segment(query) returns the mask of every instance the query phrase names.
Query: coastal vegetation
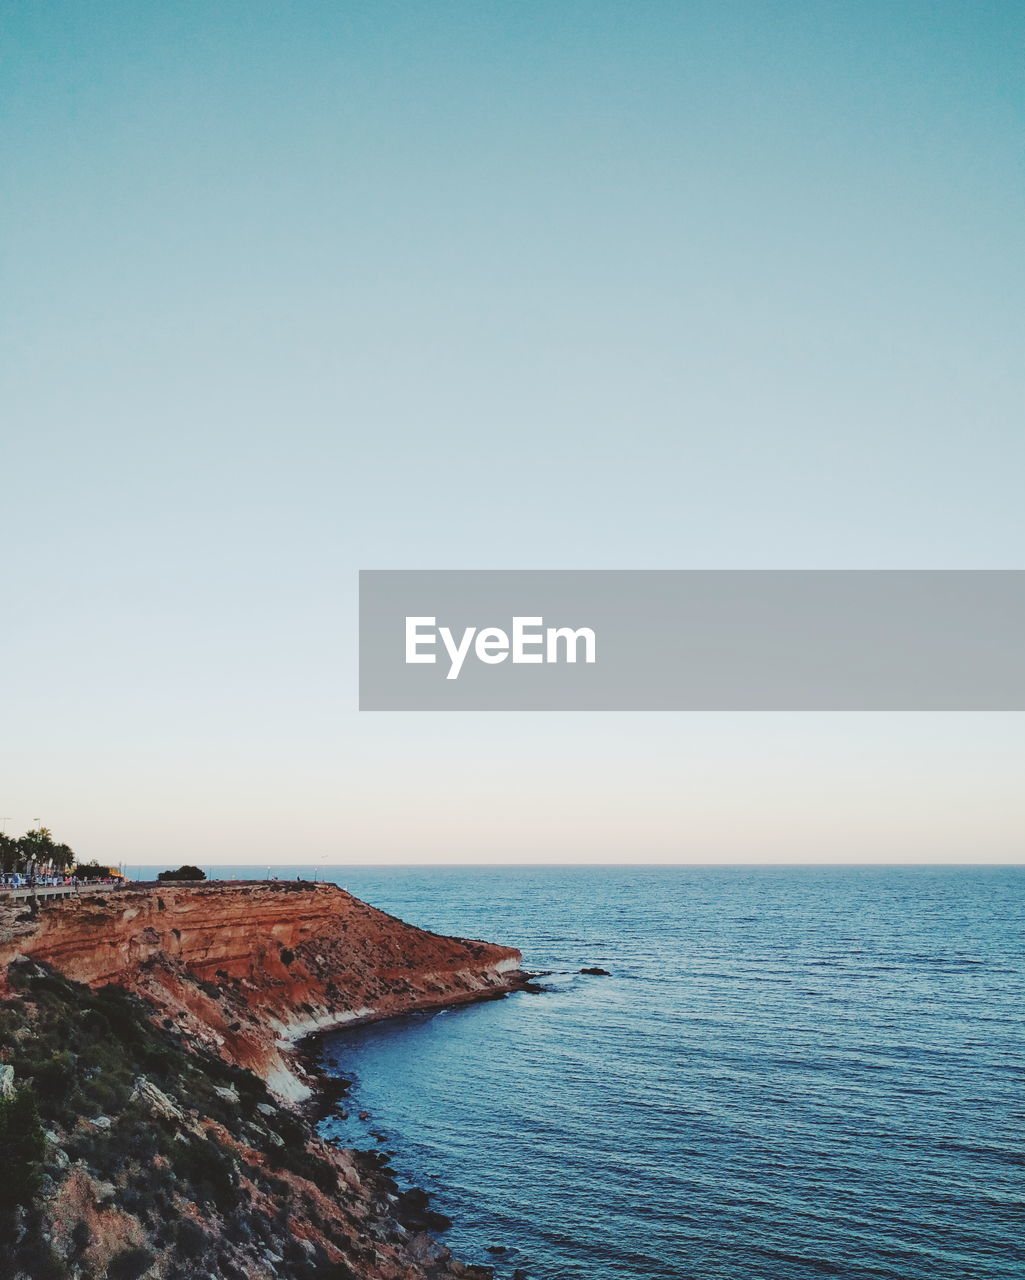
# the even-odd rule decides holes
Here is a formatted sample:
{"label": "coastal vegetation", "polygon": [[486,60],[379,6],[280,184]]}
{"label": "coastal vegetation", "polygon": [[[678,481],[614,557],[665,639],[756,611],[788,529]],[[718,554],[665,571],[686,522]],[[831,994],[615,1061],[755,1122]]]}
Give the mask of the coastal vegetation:
{"label": "coastal vegetation", "polygon": [[[303,1118],[278,1103],[257,1076],[185,1041],[175,1027],[153,1025],[148,1006],[135,995],[113,985],[93,991],[32,960],[11,964],[7,975],[12,997],[0,1004],[0,1056],[8,1095],[0,1099],[0,1274],[52,1280],[141,1277],[160,1256],[162,1274],[182,1279],[209,1272],[230,1280],[244,1280],[246,1255],[270,1250],[283,1258],[280,1274],[300,1280],[352,1280],[354,1272],[322,1246],[300,1247],[289,1228],[289,1207],[316,1221],[321,1230],[337,1236],[319,1198],[340,1195],[339,1173]],[[100,1238],[105,1204],[116,1206],[122,1248]],[[74,1219],[56,1231],[45,1203]],[[337,1237],[333,1253],[352,1242]],[[280,1206],[277,1216],[266,1214],[270,1203]]]}
{"label": "coastal vegetation", "polygon": [[0,1184],[0,1214],[16,1209],[20,1205],[30,1203],[39,1190],[44,1149],[44,1137],[33,1092],[28,1088],[11,1089],[8,1096],[0,1098],[0,1158],[5,1175]]}
{"label": "coastal vegetation", "polygon": [[48,881],[52,876],[62,880],[69,877],[85,881],[123,878],[119,869],[92,860],[87,862],[80,860],[70,846],[55,839],[50,829],[40,825],[19,837],[12,837],[0,831],[0,871],[6,883],[15,885],[21,881]]}
{"label": "coastal vegetation", "polygon": [[175,882],[202,881],[206,879],[205,873],[199,868],[190,864],[185,864],[174,870],[166,870],[160,873],[157,878],[159,882]]}
{"label": "coastal vegetation", "polygon": [[[7,874],[27,874],[35,872],[58,872],[69,873],[76,863],[76,857],[72,849],[66,844],[55,840],[49,828],[41,826],[15,838],[0,832],[0,871]],[[104,868],[104,874],[109,874],[109,869]]]}
{"label": "coastal vegetation", "polygon": [[344,1080],[328,1086],[312,1055],[290,1049],[311,1030],[350,1020],[353,1009],[383,1015],[489,998],[520,985],[519,953],[511,948],[424,932],[357,900],[336,886],[271,881],[234,886],[180,882],[140,888],[134,894],[70,894],[32,904],[13,894],[0,897],[0,1271],[1,1280],[424,1280],[490,1280],[494,1269],[460,1263],[431,1233],[449,1224],[415,1189],[400,1189],[382,1153],[342,1149],[322,1137],[317,1124],[348,1090]]}

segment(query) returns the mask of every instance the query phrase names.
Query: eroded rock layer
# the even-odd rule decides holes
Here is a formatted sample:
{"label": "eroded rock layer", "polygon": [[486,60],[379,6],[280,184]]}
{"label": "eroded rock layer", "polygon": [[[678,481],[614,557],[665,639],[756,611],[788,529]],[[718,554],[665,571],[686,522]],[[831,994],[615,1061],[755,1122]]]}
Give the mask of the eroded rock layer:
{"label": "eroded rock layer", "polygon": [[437,935],[414,928],[329,885],[274,881],[146,886],[56,901],[0,900],[0,1154],[8,1166],[0,1197],[0,1274],[15,1280],[102,1280],[113,1276],[152,1280],[489,1280],[492,1268],[464,1266],[424,1229],[434,1215],[411,1215],[382,1156],[339,1150],[320,1139],[309,1117],[289,1105],[308,1095],[313,1082],[292,1047],[304,1034],[357,1021],[499,996],[521,984],[519,953],[511,948]]}
{"label": "eroded rock layer", "polygon": [[23,902],[0,906],[0,966],[21,954],[47,963],[70,978],[94,987],[113,983],[140,993],[187,1032],[228,1060],[253,1070],[279,1095],[296,1101],[310,1093],[302,1066],[289,1051],[298,1039],[313,1031],[501,994],[517,984],[521,953],[509,947],[437,935],[409,925],[365,903],[334,885],[284,881],[145,886],[41,904],[31,913]]}

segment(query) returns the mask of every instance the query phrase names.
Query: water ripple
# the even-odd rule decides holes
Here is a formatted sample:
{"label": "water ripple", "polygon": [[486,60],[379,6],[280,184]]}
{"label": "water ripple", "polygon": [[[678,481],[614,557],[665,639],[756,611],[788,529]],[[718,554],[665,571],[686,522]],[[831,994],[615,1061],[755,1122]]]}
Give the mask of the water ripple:
{"label": "water ripple", "polygon": [[[385,1134],[400,1175],[433,1191],[439,1207],[456,1220],[446,1242],[466,1259],[495,1266],[500,1278],[520,1266],[535,1280],[938,1280],[1021,1280],[1024,1274],[1025,1151],[1021,1086],[1025,1068],[1024,873],[1017,869],[634,868],[344,869],[338,881],[386,910],[438,931],[515,943],[536,970],[554,970],[544,993],[341,1033],[327,1043],[333,1068],[355,1079],[352,1114],[326,1122],[340,1141],[380,1147],[370,1130]],[[597,963],[613,976],[584,978],[576,970]],[[510,1248],[499,1260],[484,1251],[494,1242]]]}

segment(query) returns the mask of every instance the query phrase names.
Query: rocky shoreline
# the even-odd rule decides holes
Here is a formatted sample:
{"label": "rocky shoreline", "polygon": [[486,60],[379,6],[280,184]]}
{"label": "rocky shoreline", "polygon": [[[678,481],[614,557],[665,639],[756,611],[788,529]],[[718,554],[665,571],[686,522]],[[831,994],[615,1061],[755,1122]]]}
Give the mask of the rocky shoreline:
{"label": "rocky shoreline", "polygon": [[316,1120],[345,1089],[315,1067],[316,1036],[337,1027],[504,995],[525,985],[517,950],[436,935],[405,924],[332,886],[282,882],[140,887],[104,898],[40,904],[32,911],[0,902],[0,1064],[10,1068],[5,1107],[36,1113],[39,1138],[24,1143],[33,1193],[0,1210],[0,1272],[17,1280],[222,1280],[486,1280],[492,1269],[463,1265],[429,1233],[446,1224],[417,1189],[400,1192],[386,1157],[336,1148],[319,1136]]}

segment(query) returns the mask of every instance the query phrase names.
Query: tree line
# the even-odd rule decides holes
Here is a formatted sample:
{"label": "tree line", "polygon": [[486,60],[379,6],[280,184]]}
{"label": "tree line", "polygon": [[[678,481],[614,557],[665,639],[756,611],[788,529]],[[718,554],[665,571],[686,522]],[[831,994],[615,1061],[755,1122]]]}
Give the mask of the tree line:
{"label": "tree line", "polygon": [[0,872],[6,875],[72,875],[85,879],[106,877],[111,874],[111,869],[95,862],[81,863],[69,845],[55,840],[50,829],[41,826],[15,838],[0,831]]}

